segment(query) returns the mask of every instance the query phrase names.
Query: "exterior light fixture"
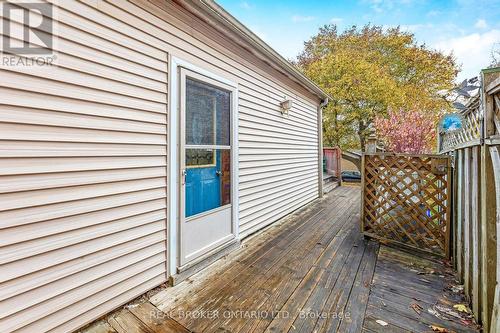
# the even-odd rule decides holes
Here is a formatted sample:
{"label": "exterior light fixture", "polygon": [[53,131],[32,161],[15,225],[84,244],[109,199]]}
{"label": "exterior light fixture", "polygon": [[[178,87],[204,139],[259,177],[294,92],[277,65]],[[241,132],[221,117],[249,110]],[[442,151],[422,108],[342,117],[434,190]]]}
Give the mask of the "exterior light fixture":
{"label": "exterior light fixture", "polygon": [[288,115],[289,111],[292,107],[293,103],[292,100],[285,97],[284,100],[285,101],[280,102],[280,107],[282,115]]}

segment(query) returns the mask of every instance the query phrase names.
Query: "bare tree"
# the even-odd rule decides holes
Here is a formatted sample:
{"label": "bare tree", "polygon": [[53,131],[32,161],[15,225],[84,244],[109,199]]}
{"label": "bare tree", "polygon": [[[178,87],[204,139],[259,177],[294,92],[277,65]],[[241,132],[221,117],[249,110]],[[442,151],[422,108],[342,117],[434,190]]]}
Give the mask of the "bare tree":
{"label": "bare tree", "polygon": [[491,68],[500,67],[500,43],[495,43],[492,48],[491,53],[491,62],[488,68]]}

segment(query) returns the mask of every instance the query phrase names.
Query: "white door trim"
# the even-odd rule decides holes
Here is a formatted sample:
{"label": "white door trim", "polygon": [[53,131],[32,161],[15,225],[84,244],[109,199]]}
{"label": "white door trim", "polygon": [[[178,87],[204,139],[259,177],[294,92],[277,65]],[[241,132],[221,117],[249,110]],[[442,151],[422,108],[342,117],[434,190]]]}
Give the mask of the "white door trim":
{"label": "white door trim", "polygon": [[234,87],[231,114],[232,118],[231,135],[232,152],[231,161],[231,169],[232,177],[231,184],[232,216],[232,229],[236,239],[239,239],[239,204],[238,200],[239,176],[238,172],[239,168],[238,163],[239,150],[238,131],[238,84],[235,82],[206,70],[181,59],[171,56],[169,64],[169,72],[168,91],[170,98],[168,121],[168,137],[167,196],[168,209],[167,222],[167,258],[168,262],[167,267],[168,276],[176,275],[179,264],[178,258],[180,241],[179,228],[179,183],[180,179],[179,174],[179,116],[180,100],[179,77],[179,68],[182,67],[227,85]]}

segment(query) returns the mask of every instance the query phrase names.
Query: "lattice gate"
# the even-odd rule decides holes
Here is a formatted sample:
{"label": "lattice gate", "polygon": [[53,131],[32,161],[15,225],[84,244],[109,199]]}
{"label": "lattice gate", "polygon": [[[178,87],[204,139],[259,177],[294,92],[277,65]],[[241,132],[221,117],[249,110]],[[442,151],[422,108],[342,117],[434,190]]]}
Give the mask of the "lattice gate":
{"label": "lattice gate", "polygon": [[448,257],[449,253],[450,216],[451,166],[450,157],[444,157],[440,155],[420,155],[381,153],[363,155],[362,206],[362,230],[365,235],[388,242],[392,242]]}

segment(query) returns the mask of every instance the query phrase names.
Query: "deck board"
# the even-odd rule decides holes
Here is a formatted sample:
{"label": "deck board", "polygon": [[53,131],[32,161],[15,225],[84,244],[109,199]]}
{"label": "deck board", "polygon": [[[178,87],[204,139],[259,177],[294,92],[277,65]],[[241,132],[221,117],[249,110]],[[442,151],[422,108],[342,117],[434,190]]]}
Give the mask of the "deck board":
{"label": "deck board", "polygon": [[[108,321],[110,328],[119,331],[164,333],[169,332],[337,332],[417,332],[430,331],[430,323],[459,332],[474,331],[455,321],[438,320],[426,310],[439,302],[447,301],[450,305],[461,301],[460,295],[443,294],[452,277],[441,277],[437,274],[419,275],[418,270],[426,269],[436,271],[444,269],[441,262],[423,258],[384,246],[373,240],[364,239],[359,230],[360,187],[338,187],[325,197],[296,212],[289,217],[243,242],[242,247],[177,285],[163,290],[149,298],[149,302],[131,305],[110,315]],[[426,311],[419,315],[408,305],[417,301]],[[389,324],[382,327],[376,320],[383,320]]]}
{"label": "deck board", "polygon": [[[447,316],[443,312],[438,312],[442,318],[438,317],[428,311],[436,311],[436,306],[441,306],[453,310],[453,305],[466,303],[463,294],[451,292],[448,287],[457,284],[453,272],[443,264],[443,261],[429,256],[420,255],[416,256],[400,249],[383,246],[380,249],[374,274],[364,322],[364,328],[370,330],[383,329],[376,321],[381,319],[389,324],[383,328],[390,332],[431,332],[431,325],[444,328],[453,332],[477,332],[476,327],[463,325],[458,318]],[[412,308],[415,305],[419,306],[419,312]]]}

